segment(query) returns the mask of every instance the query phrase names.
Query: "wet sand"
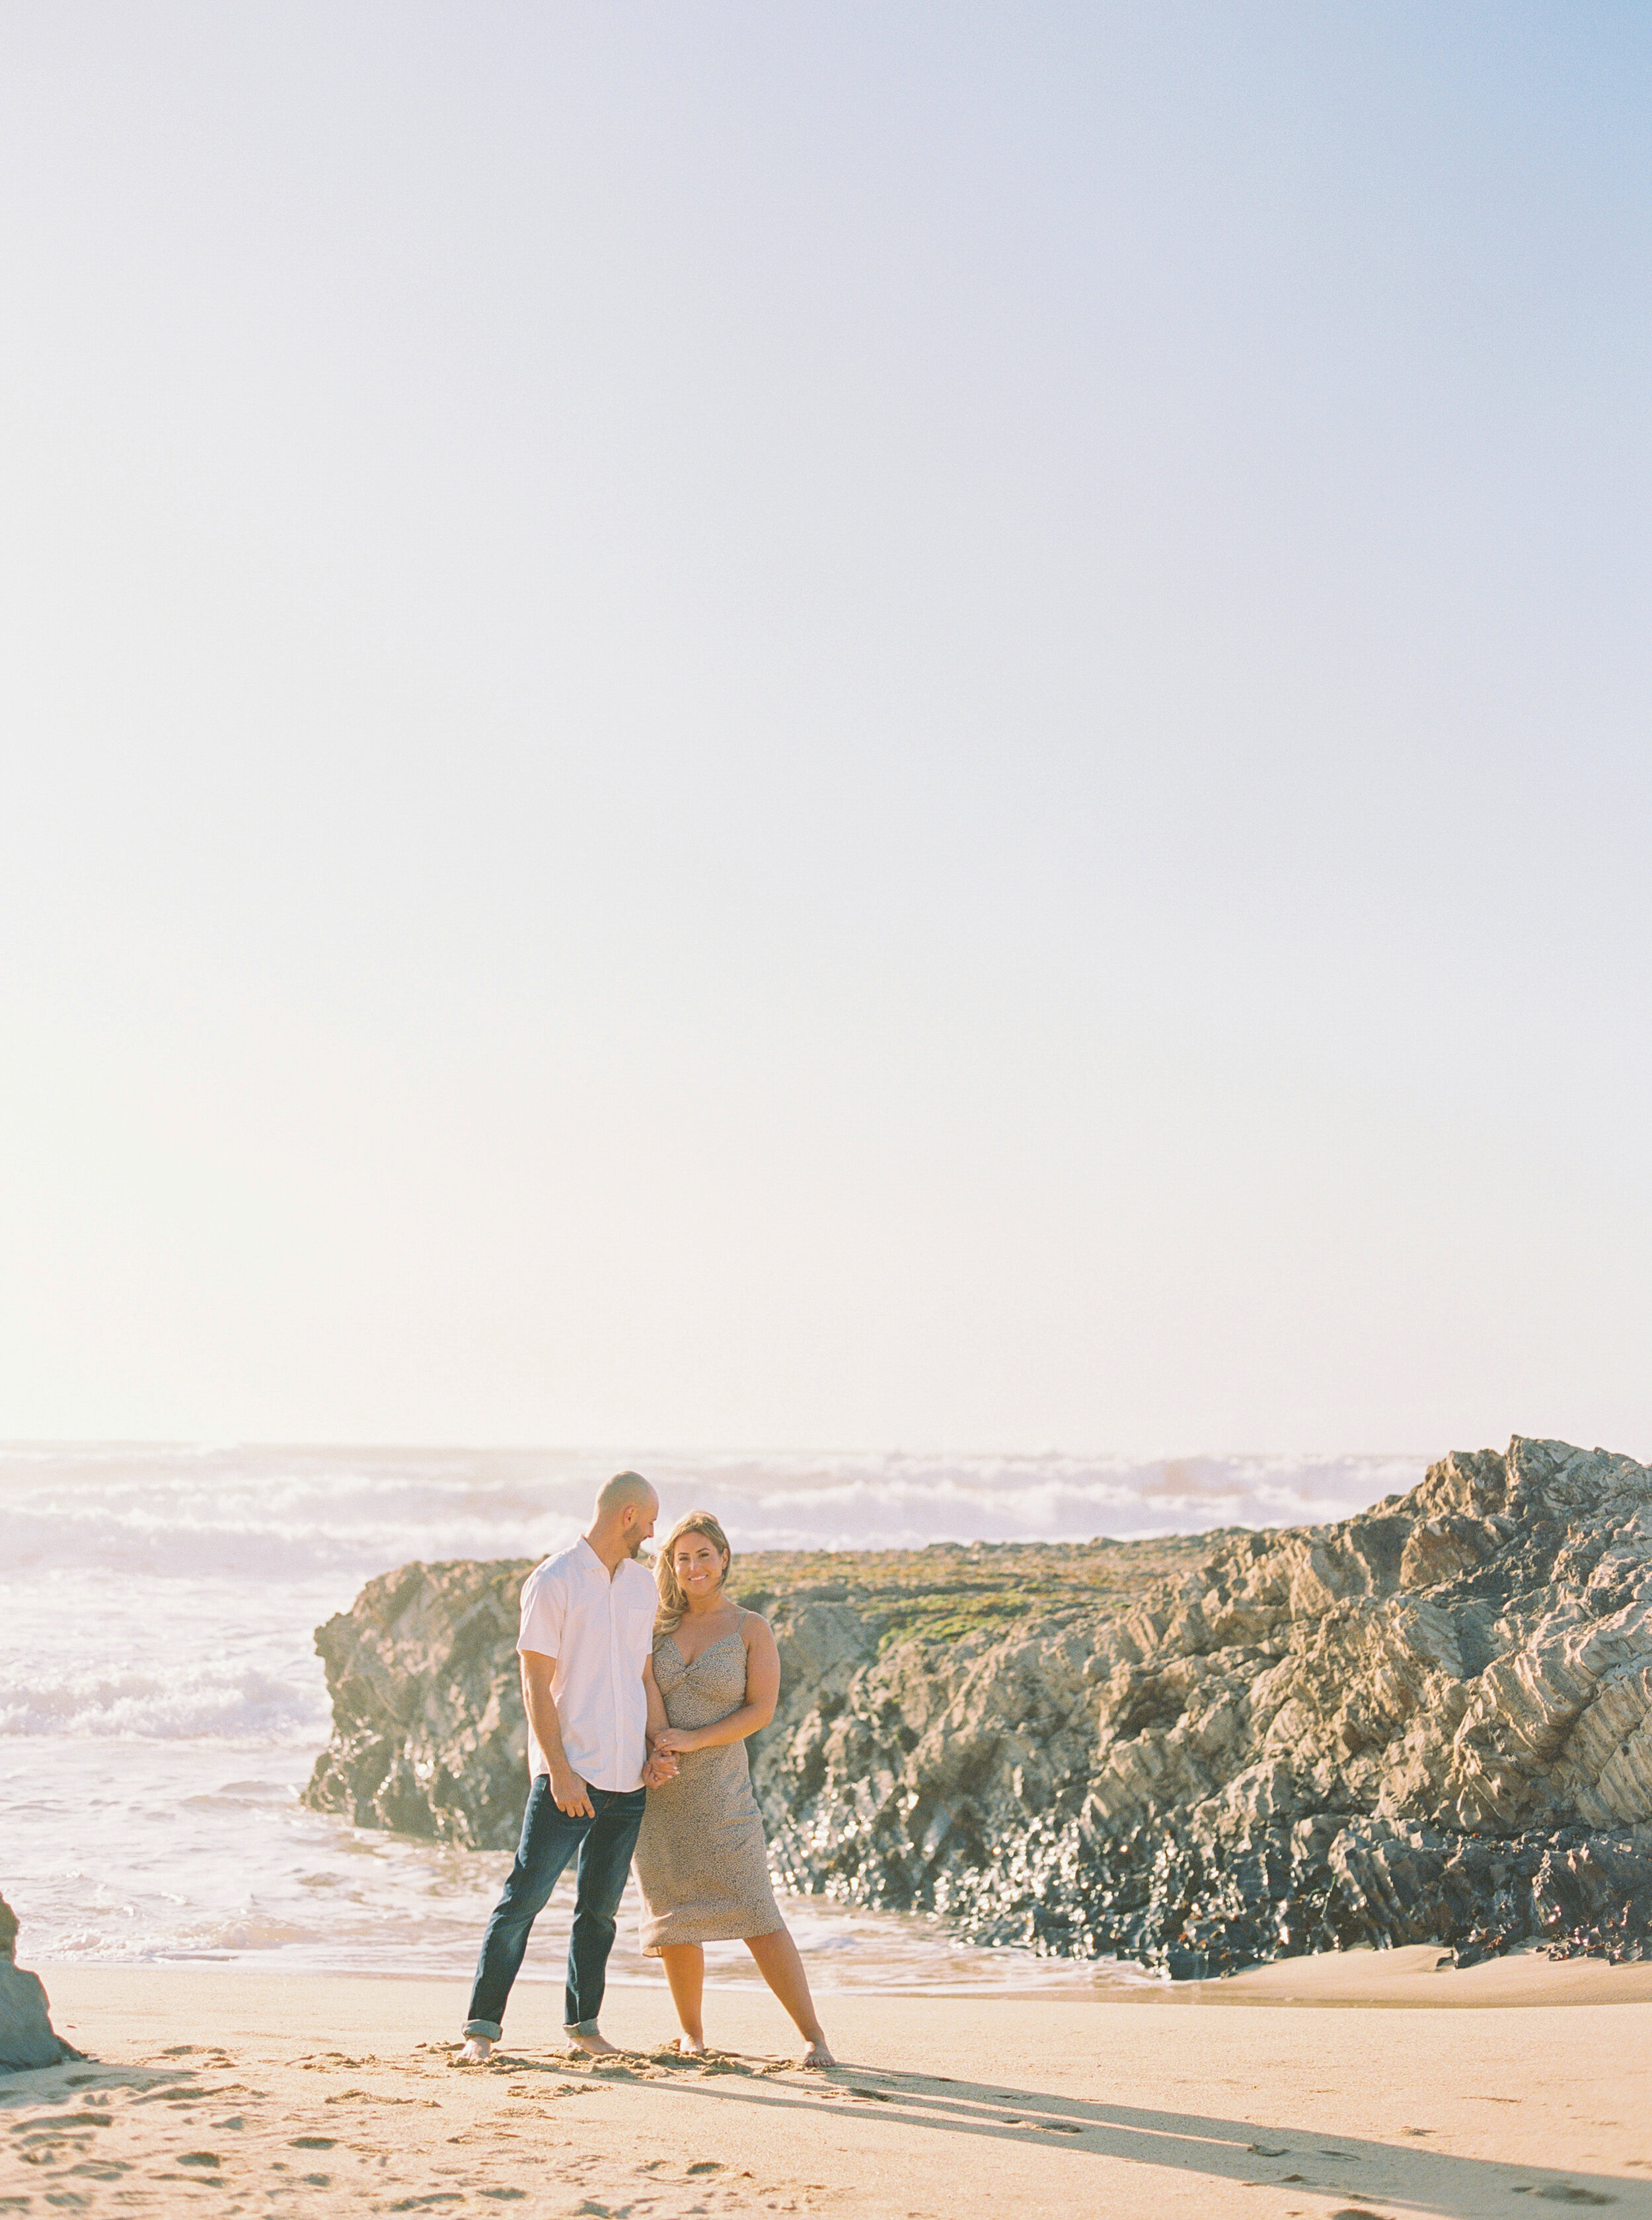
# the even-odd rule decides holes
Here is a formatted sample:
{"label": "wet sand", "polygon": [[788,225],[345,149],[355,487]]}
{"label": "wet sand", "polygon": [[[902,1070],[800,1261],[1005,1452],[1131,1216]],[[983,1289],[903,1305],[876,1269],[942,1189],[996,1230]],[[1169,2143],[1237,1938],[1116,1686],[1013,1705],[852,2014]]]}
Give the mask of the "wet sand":
{"label": "wet sand", "polygon": [[537,2214],[627,2220],[771,2211],[927,2220],[1090,2214],[1157,2220],[1333,2220],[1336,2215],[1520,2216],[1562,2204],[1652,2220],[1652,1969],[1515,1959],[1461,1974],[1432,1970],[1439,1953],[1397,1952],[1301,1962],[1138,1999],[836,1996],[822,2001],[842,2067],[815,2076],[787,2063],[784,2022],[767,1999],[730,1991],[709,1994],[708,2035],[726,2049],[703,2063],[678,2061],[661,2046],[672,2024],[664,1989],[614,1992],[603,2024],[635,2054],[601,2067],[564,2049],[558,1986],[519,1985],[499,2055],[486,2070],[456,2067],[448,2049],[464,2005],[463,1983],[191,1968],[46,1968],[57,2026],[96,2061],[0,2079],[0,2214],[368,2213]]}

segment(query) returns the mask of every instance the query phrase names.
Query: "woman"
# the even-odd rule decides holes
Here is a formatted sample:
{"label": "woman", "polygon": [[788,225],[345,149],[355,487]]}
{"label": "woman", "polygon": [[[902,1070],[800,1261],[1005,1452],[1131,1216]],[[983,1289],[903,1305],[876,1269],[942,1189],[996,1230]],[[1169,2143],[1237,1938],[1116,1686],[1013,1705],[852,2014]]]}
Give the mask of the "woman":
{"label": "woman", "polygon": [[656,1575],[660,1597],[651,1659],[645,1669],[650,1749],[676,1761],[677,1776],[650,1790],[633,1863],[644,1898],[643,1950],[663,1960],[683,2031],[677,2048],[683,2055],[705,2055],[701,2009],[706,1942],[741,1939],[807,2042],[806,2067],[834,2064],[815,2012],[801,1958],[780,1914],[769,1879],[765,1836],[751,1787],[745,1742],[772,1719],[780,1690],[779,1658],[772,1633],[764,1618],[735,1605],[724,1593],[732,1556],[720,1524],[709,1514],[695,1512],[676,1524],[660,1548]]}

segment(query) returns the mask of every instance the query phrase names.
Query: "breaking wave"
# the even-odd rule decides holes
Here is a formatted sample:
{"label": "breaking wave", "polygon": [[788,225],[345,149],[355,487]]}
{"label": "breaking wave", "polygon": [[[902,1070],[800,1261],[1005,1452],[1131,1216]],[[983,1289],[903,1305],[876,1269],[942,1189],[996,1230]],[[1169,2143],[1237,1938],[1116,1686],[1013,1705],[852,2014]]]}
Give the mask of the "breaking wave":
{"label": "breaking wave", "polygon": [[61,1676],[36,1675],[11,1667],[0,1687],[0,1736],[72,1736],[90,1740],[111,1737],[174,1740],[294,1741],[327,1734],[327,1709],[319,1673],[308,1673],[299,1687],[251,1666],[226,1671],[196,1662],[171,1672],[160,1664],[110,1673],[93,1671]]}
{"label": "breaking wave", "polygon": [[720,1510],[738,1549],[915,1547],[938,1541],[1073,1540],[1236,1525],[1321,1523],[1416,1484],[1424,1461],[1413,1456],[1216,1456],[1136,1460],[1047,1455],[982,1456],[627,1454],[608,1452],[159,1450],[0,1452],[0,1494],[8,1574],[101,1570],[164,1581],[201,1577],[271,1583],[327,1575],[363,1578],[412,1559],[539,1556],[568,1540],[585,1521],[595,1482],[620,1462],[636,1462],[659,1487],[667,1518],[701,1502]]}

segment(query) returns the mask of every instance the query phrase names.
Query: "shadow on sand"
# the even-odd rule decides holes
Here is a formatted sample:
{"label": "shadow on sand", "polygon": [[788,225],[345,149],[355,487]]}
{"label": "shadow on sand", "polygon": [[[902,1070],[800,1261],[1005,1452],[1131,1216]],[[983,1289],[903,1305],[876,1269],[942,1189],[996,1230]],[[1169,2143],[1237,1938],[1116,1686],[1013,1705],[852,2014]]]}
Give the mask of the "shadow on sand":
{"label": "shadow on sand", "polygon": [[[573,2065],[602,2080],[656,2079],[664,2067],[676,2087],[719,2105],[731,2102],[814,2114],[851,2111],[868,2123],[1090,2155],[1337,2199],[1350,2217],[1423,2211],[1462,2220],[1572,2208],[1617,2207],[1618,2220],[1652,2214],[1652,2186],[1623,2179],[1459,2156],[1429,2148],[1425,2129],[1403,2144],[1329,2136],[1323,2130],[1138,2108],[982,2083],[841,2067],[807,2075],[775,2061],[714,2053],[702,2067],[667,2055]],[[518,2073],[540,2063],[517,2057],[510,2065]]]}

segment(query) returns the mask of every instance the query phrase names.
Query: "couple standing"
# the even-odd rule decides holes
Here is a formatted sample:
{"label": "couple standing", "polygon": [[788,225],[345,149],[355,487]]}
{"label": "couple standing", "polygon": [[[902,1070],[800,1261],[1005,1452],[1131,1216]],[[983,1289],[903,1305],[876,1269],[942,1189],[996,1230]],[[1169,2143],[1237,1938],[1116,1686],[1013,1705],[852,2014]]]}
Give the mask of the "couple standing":
{"label": "couple standing", "polygon": [[742,1939],[806,2042],[805,2066],[832,2064],[798,1953],[775,1902],[744,1741],[770,1722],[779,1695],[779,1656],[768,1624],[724,1594],[732,1556],[720,1524],[708,1513],[690,1512],[664,1539],[654,1578],[638,1560],[659,1512],[657,1494],[639,1475],[625,1471],[602,1487],[590,1530],[570,1549],[538,1565],[522,1588],[520,1640],[531,1787],[514,1863],[483,1937],[460,2056],[481,2063],[489,2056],[533,1922],[567,1864],[577,1856],[577,1898],[568,1956],[564,2024],[573,2042],[594,2055],[614,2052],[597,2026],[617,1912],[634,1853],[645,1906],[643,1950],[663,1960],[683,2031],[677,2048],[685,2055],[704,2055],[701,2000],[706,1942]]}

